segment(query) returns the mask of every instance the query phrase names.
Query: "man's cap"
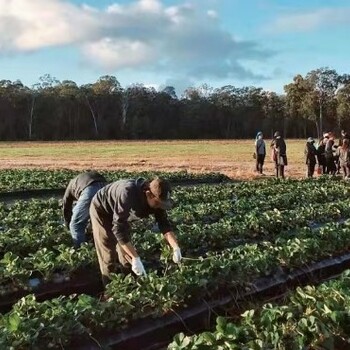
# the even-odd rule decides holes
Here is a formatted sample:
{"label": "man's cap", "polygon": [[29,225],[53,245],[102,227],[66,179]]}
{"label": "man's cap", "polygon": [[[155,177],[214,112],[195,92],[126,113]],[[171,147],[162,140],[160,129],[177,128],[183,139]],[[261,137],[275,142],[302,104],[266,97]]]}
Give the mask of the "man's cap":
{"label": "man's cap", "polygon": [[173,205],[173,202],[170,196],[171,196],[171,187],[170,183],[167,180],[157,177],[151,181],[149,185],[149,189],[156,198],[160,203],[161,204],[161,208],[165,210],[171,209]]}
{"label": "man's cap", "polygon": [[324,133],[323,136],[325,138],[329,138],[329,133]]}
{"label": "man's cap", "polygon": [[276,137],[280,136],[280,132],[278,131],[277,131],[274,133],[274,137]]}
{"label": "man's cap", "polygon": [[308,143],[314,143],[315,142],[313,138],[311,137],[310,136],[307,140]]}

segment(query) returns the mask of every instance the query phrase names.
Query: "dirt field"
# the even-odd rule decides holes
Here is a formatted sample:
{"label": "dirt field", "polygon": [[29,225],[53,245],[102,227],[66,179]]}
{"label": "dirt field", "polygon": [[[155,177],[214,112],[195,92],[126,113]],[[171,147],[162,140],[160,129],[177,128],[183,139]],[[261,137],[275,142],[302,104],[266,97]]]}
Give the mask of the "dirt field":
{"label": "dirt field", "polygon": [[[39,168],[104,169],[153,170],[175,171],[180,170],[187,170],[193,172],[202,172],[215,171],[223,173],[233,178],[252,179],[260,176],[255,173],[255,161],[252,157],[254,150],[254,141],[240,140],[211,141],[206,140],[194,141],[111,141],[59,142],[0,142],[0,168]],[[303,153],[305,140],[286,140],[289,165],[286,169],[286,177],[304,177],[306,172]],[[269,148],[270,140],[266,140],[268,154],[265,161],[265,173],[268,177],[273,175],[274,169],[270,156]]]}

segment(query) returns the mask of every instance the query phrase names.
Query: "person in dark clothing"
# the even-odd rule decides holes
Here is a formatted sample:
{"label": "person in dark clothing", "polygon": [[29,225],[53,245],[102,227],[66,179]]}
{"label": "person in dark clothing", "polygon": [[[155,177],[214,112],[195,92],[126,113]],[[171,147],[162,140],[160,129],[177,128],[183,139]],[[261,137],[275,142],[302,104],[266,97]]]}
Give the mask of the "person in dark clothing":
{"label": "person in dark clothing", "polygon": [[137,275],[142,275],[146,274],[143,264],[137,252],[130,239],[130,221],[154,215],[156,221],[160,230],[173,250],[173,261],[179,264],[182,258],[181,252],[174,233],[168,219],[166,210],[171,208],[173,203],[170,197],[171,189],[169,182],[165,180],[158,178],[148,181],[141,178],[138,179],[120,180],[106,186],[96,193],[91,203],[90,212],[95,245],[97,253],[103,284],[106,285],[110,279],[110,274],[116,272],[118,259],[120,264],[126,266],[130,261],[132,271]]}
{"label": "person in dark clothing", "polygon": [[325,149],[325,144],[327,140],[328,139],[322,138],[319,141],[317,149],[317,157],[318,165],[320,169],[319,172],[321,174],[325,174],[326,172],[326,168]]}
{"label": "person in dark clothing", "polygon": [[328,174],[335,175],[336,171],[336,166],[334,154],[334,137],[332,133],[329,133],[328,136],[329,136],[326,142],[325,146],[325,150],[326,170],[326,174]]}
{"label": "person in dark clothing", "polygon": [[343,178],[345,179],[349,179],[350,177],[350,160],[349,139],[344,139],[342,145],[343,146],[338,147],[337,152],[338,157],[339,155],[339,160],[341,168],[343,172]]}
{"label": "person in dark clothing", "polygon": [[275,163],[276,175],[277,178],[281,177],[283,180],[285,176],[284,173],[284,167],[288,165],[286,151],[286,144],[283,138],[277,130],[274,134],[274,138],[271,143],[271,146],[273,154],[273,159]]}
{"label": "person in dark clothing", "polygon": [[256,171],[263,175],[263,167],[266,154],[266,147],[265,142],[263,138],[263,134],[262,132],[258,132],[256,136],[255,145],[256,165]]}
{"label": "person in dark clothing", "polygon": [[[89,209],[91,201],[96,192],[107,184],[107,180],[100,174],[94,171],[86,172],[79,175],[70,181],[63,197],[63,214],[66,226],[69,227],[73,240],[74,246],[79,247],[86,239],[85,232],[89,219]],[[73,209],[73,201],[77,201],[75,205]]]}
{"label": "person in dark clothing", "polygon": [[315,140],[314,142],[313,138],[309,137],[307,140],[304,152],[306,160],[307,170],[307,176],[310,178],[312,178],[314,174],[316,162],[316,159],[317,151],[314,145]]}

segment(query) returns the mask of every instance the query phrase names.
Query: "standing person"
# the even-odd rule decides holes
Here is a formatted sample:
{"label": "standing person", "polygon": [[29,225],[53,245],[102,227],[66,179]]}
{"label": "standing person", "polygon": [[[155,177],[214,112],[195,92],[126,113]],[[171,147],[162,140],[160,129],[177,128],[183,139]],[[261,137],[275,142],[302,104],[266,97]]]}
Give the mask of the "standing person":
{"label": "standing person", "polygon": [[325,148],[326,140],[324,137],[319,140],[319,141],[317,149],[317,158],[319,169],[318,173],[321,174],[325,174],[326,172],[326,165],[325,152]]}
{"label": "standing person", "polygon": [[264,162],[266,155],[266,147],[265,142],[263,138],[263,134],[262,132],[258,132],[256,136],[255,144],[256,164],[256,171],[263,175],[263,168]]}
{"label": "standing person", "polygon": [[345,130],[341,130],[341,135],[339,139],[339,146],[342,146],[343,144],[344,139],[348,139],[349,141],[350,137],[346,131]]}
{"label": "standing person", "polygon": [[349,151],[350,153],[349,146],[349,139],[344,139],[342,143],[342,146],[338,147],[337,152],[338,157],[339,155],[339,160],[340,166],[343,172],[343,178],[345,179],[349,179],[350,177],[350,156]]}
{"label": "standing person", "polygon": [[[345,130],[341,130],[341,135],[339,139],[339,142],[338,147],[340,147],[342,146],[345,139],[348,139],[349,141],[349,136],[347,132]],[[340,174],[341,167],[340,163],[339,156],[338,157],[339,152],[336,152],[336,160],[337,170],[337,174]]]}
{"label": "standing person", "polygon": [[328,133],[328,137],[325,145],[325,151],[326,169],[326,173],[328,174],[335,175],[336,171],[336,167],[334,153],[333,154],[334,150],[333,148],[334,146],[334,136],[332,133]]}
{"label": "standing person", "polygon": [[313,177],[316,163],[316,159],[317,151],[314,145],[314,141],[315,142],[313,138],[309,137],[307,140],[304,152],[306,160],[307,168],[307,175],[310,179],[311,178]]}
{"label": "standing person", "polygon": [[130,221],[140,218],[144,218],[153,214],[159,227],[165,238],[173,250],[173,262],[178,263],[182,260],[181,252],[174,233],[168,220],[166,210],[171,208],[173,203],[170,197],[171,189],[168,181],[158,178],[148,181],[141,178],[136,180],[132,179],[126,180],[120,180],[108,185],[96,193],[92,201],[90,208],[90,213],[94,238],[103,284],[105,285],[109,282],[110,274],[116,271],[117,260],[124,266],[130,261],[132,271],[137,275],[141,275],[146,274],[144,267],[135,247],[133,245],[130,239]]}
{"label": "standing person", "polygon": [[[66,226],[69,227],[71,235],[73,239],[73,243],[76,248],[80,246],[86,240],[85,233],[89,218],[89,209],[91,201],[96,192],[107,184],[107,180],[100,174],[95,171],[88,171],[90,172],[85,172],[79,175],[70,181],[63,197],[63,214]],[[72,209],[74,201],[78,201],[77,202],[73,209]]]}
{"label": "standing person", "polygon": [[285,178],[284,171],[284,167],[288,165],[286,151],[286,144],[284,140],[279,131],[274,132],[274,138],[271,143],[271,147],[273,152],[273,158],[275,162],[276,176],[277,178],[281,177],[283,179]]}

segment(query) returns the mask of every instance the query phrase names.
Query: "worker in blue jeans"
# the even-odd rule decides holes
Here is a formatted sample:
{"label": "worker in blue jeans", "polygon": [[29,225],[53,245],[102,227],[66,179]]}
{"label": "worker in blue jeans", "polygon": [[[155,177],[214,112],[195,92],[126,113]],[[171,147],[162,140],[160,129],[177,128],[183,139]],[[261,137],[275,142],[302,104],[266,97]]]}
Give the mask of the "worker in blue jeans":
{"label": "worker in blue jeans", "polygon": [[[86,241],[85,232],[89,219],[89,209],[91,201],[95,194],[107,184],[107,180],[100,174],[94,171],[89,171],[79,175],[70,181],[63,198],[63,214],[66,226],[69,227],[73,241],[74,247],[78,248],[82,243]],[[73,209],[73,202],[76,201],[76,204]]]}

